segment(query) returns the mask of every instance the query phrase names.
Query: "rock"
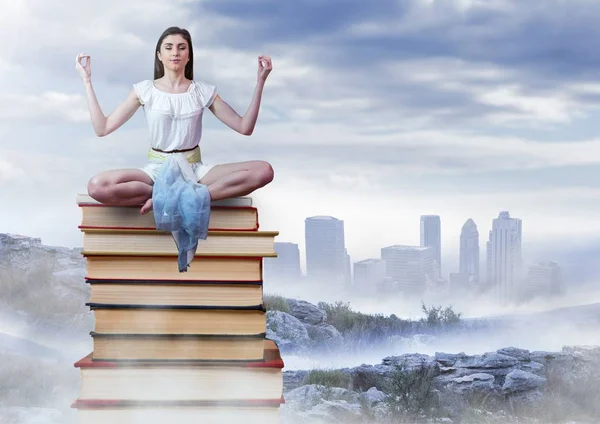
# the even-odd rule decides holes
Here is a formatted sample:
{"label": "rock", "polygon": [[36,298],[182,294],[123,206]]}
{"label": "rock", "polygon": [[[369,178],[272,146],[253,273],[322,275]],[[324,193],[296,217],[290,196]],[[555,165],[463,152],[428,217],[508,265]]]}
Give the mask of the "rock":
{"label": "rock", "polygon": [[402,366],[407,371],[415,371],[422,368],[431,369],[437,374],[439,374],[439,365],[435,359],[428,355],[414,353],[401,355],[385,357],[382,361],[382,365],[395,366]]}
{"label": "rock", "polygon": [[282,353],[289,353],[302,351],[308,347],[310,343],[310,339],[307,331],[305,327],[298,319],[291,315],[280,311],[267,311],[267,327],[266,336],[277,343]]}
{"label": "rock", "polygon": [[353,389],[356,390],[363,391],[374,387],[378,389],[383,389],[389,380],[392,372],[394,368],[391,366],[379,364],[375,365],[369,365],[363,364],[348,370],[348,371],[353,383]]}
{"label": "rock", "polygon": [[480,392],[493,391],[495,378],[493,375],[485,373],[476,373],[466,376],[452,379],[446,387],[450,390],[460,394],[467,392],[471,393],[474,392]]}
{"label": "rock", "polygon": [[358,393],[349,391],[347,389],[335,387],[327,387],[322,385],[310,384],[289,391],[285,396],[286,404],[289,409],[300,411],[310,410],[324,400],[344,400],[359,404],[359,397]]}
{"label": "rock", "polygon": [[371,387],[370,389],[365,392],[361,394],[362,397],[371,408],[376,404],[384,401],[387,396],[384,392],[379,390],[375,387]]}
{"label": "rock", "polygon": [[457,354],[453,354],[440,352],[435,352],[435,358],[439,363],[445,367],[452,367],[458,359],[466,359],[467,355],[463,352]]}
{"label": "rock", "polygon": [[514,370],[508,374],[502,387],[503,392],[507,394],[518,392],[524,392],[540,388],[546,381],[546,378],[541,377],[526,371],[518,370]]}
{"label": "rock", "polygon": [[525,363],[521,365],[521,369],[525,371],[531,372],[531,373],[540,375],[541,374],[545,373],[545,368],[542,364],[535,362],[531,362]]}
{"label": "rock", "polygon": [[317,346],[324,347],[328,349],[334,349],[343,345],[344,339],[341,333],[334,327],[328,324],[320,324],[316,325],[308,324],[304,324],[305,327],[310,338]]}
{"label": "rock", "polygon": [[521,361],[530,361],[530,353],[528,350],[515,348],[516,347],[506,347],[508,348],[504,348],[497,350],[497,353],[508,356],[513,357]]}
{"label": "rock", "polygon": [[362,409],[360,405],[343,400],[325,400],[303,415],[313,422],[315,420],[320,420],[325,423],[347,423],[360,418],[361,416]]}
{"label": "rock", "polygon": [[557,362],[572,359],[572,356],[564,352],[556,352],[538,351],[534,351],[530,353],[530,360],[537,362],[543,365],[547,365],[550,362]]}
{"label": "rock", "polygon": [[594,346],[581,345],[577,346],[563,346],[562,353],[569,355],[576,359],[579,359],[585,361],[595,361],[600,360],[600,346]]}
{"label": "rock", "polygon": [[325,323],[327,319],[327,315],[325,311],[310,303],[306,301],[299,300],[293,299],[287,299],[287,302],[290,309],[290,314],[299,320],[305,323],[315,325]]}
{"label": "rock", "polygon": [[456,361],[454,365],[455,367],[470,368],[480,368],[484,369],[489,368],[506,368],[515,366],[519,364],[519,360],[513,357],[493,352],[488,352],[481,355],[460,359]]}

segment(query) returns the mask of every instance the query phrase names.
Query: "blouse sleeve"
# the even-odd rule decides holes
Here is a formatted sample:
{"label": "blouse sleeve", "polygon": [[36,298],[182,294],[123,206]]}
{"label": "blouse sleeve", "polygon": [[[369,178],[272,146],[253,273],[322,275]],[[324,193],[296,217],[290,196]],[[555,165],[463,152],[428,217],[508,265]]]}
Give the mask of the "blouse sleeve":
{"label": "blouse sleeve", "polygon": [[201,100],[203,108],[207,108],[211,106],[217,94],[216,86],[206,83],[199,81],[196,84],[197,88],[196,88]]}
{"label": "blouse sleeve", "polygon": [[140,101],[141,105],[145,105],[149,101],[151,94],[152,85],[152,81],[148,80],[139,82],[133,85],[133,88],[138,97]]}

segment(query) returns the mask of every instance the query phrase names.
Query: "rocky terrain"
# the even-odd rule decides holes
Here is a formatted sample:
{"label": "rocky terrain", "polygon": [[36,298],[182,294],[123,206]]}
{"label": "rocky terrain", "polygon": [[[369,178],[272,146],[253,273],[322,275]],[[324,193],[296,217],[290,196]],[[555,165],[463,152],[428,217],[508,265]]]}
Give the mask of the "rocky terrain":
{"label": "rocky terrain", "polygon": [[[451,346],[434,343],[440,340],[467,340],[489,337],[499,333],[502,326],[490,321],[463,321],[440,310],[434,319],[411,321],[390,317],[359,316],[339,307],[316,305],[297,299],[270,299],[267,317],[267,336],[279,343],[285,363],[284,388],[286,403],[282,408],[282,423],[417,423],[424,422],[467,423],[577,423],[600,422],[600,346],[566,346],[555,351],[528,350],[512,345],[484,351],[432,350],[432,346]],[[44,246],[39,239],[0,234],[0,422],[71,423],[73,417],[69,407],[79,388],[79,376],[71,364],[91,350],[89,332],[93,325],[93,316],[85,306],[90,290],[83,281],[85,263],[78,249]],[[541,317],[547,325],[577,316],[577,326],[597,329],[598,305],[528,317],[531,322]],[[317,359],[317,368],[297,366],[296,358]],[[539,337],[537,327],[521,322],[523,334]],[[327,357],[336,365],[327,368]]]}
{"label": "rocky terrain", "polygon": [[[282,409],[286,420],[291,423],[382,422],[492,422],[496,423],[517,422],[545,423],[558,422],[597,422],[600,418],[600,346],[566,346],[558,352],[532,351],[508,346],[497,350],[472,356],[463,352],[437,352],[433,355],[410,353],[382,358],[380,363],[333,369],[284,371],[284,382],[286,403]],[[310,347],[317,348],[327,346],[344,347],[344,335],[327,322],[327,312],[315,305],[297,299],[286,299],[290,312],[269,311],[268,336],[278,342],[284,352],[306,352]]]}

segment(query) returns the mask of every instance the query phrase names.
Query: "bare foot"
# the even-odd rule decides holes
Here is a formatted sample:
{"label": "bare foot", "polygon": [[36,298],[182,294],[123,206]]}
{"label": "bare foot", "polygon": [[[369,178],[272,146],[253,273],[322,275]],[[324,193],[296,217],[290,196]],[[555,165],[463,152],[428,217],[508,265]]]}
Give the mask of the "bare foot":
{"label": "bare foot", "polygon": [[140,210],[141,215],[142,214],[146,214],[152,210],[152,198],[149,198]]}

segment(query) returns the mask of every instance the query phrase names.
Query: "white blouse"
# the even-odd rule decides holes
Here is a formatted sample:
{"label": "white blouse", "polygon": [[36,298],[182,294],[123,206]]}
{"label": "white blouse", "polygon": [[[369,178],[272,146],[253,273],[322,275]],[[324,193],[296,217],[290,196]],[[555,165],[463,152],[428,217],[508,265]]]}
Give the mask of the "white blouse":
{"label": "white blouse", "polygon": [[197,146],[200,142],[202,134],[202,118],[204,109],[210,106],[217,94],[215,86],[199,81],[192,81],[188,90],[183,93],[168,93],[157,89],[153,80],[145,80],[133,85],[135,91],[143,107],[150,134],[150,141],[151,147],[165,151],[191,149]]}

